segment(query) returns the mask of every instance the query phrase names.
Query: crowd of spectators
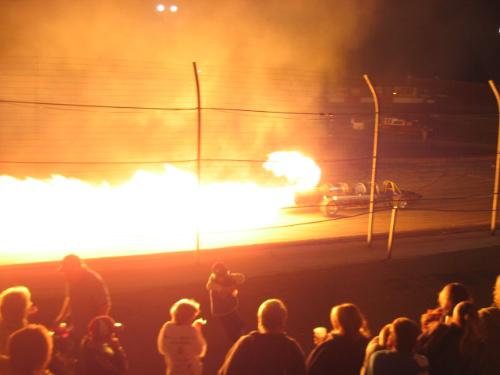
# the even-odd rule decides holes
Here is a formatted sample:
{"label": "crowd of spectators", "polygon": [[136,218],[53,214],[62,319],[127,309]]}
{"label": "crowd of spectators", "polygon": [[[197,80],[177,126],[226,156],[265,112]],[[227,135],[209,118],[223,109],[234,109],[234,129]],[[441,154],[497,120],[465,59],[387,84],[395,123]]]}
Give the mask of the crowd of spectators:
{"label": "crowd of spectators", "polygon": [[[243,322],[238,312],[238,289],[245,281],[244,274],[231,272],[223,263],[213,265],[206,287],[210,297],[212,318],[218,319],[232,345],[218,371],[218,375],[419,375],[500,375],[500,274],[496,279],[491,307],[478,308],[465,285],[456,282],[445,285],[438,294],[437,305],[422,314],[419,323],[407,317],[399,317],[385,325],[376,336],[372,337],[367,318],[354,303],[344,303],[332,307],[330,313],[331,328],[317,327],[313,329],[314,348],[307,356],[298,341],[286,333],[288,308],[282,300],[275,298],[263,301],[257,311],[257,327],[245,334]],[[111,303],[106,285],[99,274],[92,270],[75,254],[63,258],[61,269],[66,281],[66,294],[59,313],[50,331],[44,325],[30,323],[30,316],[37,311],[28,288],[24,286],[13,286],[0,293],[0,375],[119,375],[127,373],[128,367],[126,352],[119,339],[120,326],[110,315]],[[203,331],[207,321],[200,317],[200,304],[193,299],[181,298],[170,307],[170,319],[161,326],[157,338],[157,350],[165,358],[166,375],[201,375],[203,371],[203,359],[207,351],[207,343]]]}

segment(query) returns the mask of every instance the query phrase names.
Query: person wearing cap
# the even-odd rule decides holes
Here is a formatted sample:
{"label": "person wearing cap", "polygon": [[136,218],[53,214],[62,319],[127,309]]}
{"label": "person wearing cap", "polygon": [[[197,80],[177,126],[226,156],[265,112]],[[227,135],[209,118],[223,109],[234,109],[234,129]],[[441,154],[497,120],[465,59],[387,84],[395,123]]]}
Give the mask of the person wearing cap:
{"label": "person wearing cap", "polygon": [[126,373],[128,366],[126,354],[124,349],[121,344],[117,331],[118,329],[115,320],[109,316],[104,315],[96,317],[89,323],[87,334],[83,339],[81,344],[79,370],[79,375],[120,375]]}
{"label": "person wearing cap", "polygon": [[243,274],[230,272],[224,264],[220,263],[215,263],[212,268],[212,272],[209,277],[206,287],[209,292],[210,298],[211,312],[212,316],[217,317],[220,321],[229,339],[234,342],[242,335],[243,323],[239,315],[238,310],[239,301],[238,300],[238,286],[244,283],[245,277]]}
{"label": "person wearing cap", "polygon": [[111,307],[111,303],[108,289],[101,276],[96,272],[87,267],[78,256],[71,254],[63,258],[60,270],[66,281],[66,293],[64,301],[55,323],[58,324],[64,322],[69,318],[70,322],[73,327],[73,334],[78,343],[87,331],[88,325],[93,318],[102,315],[108,315]]}

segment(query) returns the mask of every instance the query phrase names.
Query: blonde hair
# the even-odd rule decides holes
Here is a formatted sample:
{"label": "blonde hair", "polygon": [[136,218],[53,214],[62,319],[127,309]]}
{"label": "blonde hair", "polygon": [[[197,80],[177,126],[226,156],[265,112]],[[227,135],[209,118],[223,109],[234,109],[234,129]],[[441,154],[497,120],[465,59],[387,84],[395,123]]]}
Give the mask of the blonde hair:
{"label": "blonde hair", "polygon": [[196,301],[192,299],[183,298],[174,303],[171,308],[170,311],[171,318],[175,323],[183,325],[190,324],[194,319],[200,312],[200,304]]}
{"label": "blonde hair", "polygon": [[357,306],[351,303],[345,303],[333,307],[330,316],[332,326],[335,332],[343,335],[350,336],[362,335],[369,338],[370,334],[365,318]]}
{"label": "blonde hair", "polygon": [[268,299],[262,303],[259,307],[257,315],[258,319],[258,326],[260,330],[266,331],[270,331],[284,329],[286,324],[288,313],[287,309],[285,305],[282,300],[276,299]]}
{"label": "blonde hair", "polygon": [[28,288],[24,286],[15,286],[6,289],[0,293],[0,315],[1,319],[9,323],[18,323],[25,319],[31,304],[31,294]]}

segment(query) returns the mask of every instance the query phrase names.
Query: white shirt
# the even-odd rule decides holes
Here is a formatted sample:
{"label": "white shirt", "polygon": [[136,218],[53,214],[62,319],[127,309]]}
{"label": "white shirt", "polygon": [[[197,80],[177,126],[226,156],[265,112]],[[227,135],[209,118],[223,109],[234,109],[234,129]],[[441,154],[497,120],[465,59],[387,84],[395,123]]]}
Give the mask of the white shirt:
{"label": "white shirt", "polygon": [[158,351],[165,356],[165,360],[167,367],[166,375],[202,375],[202,366],[201,359],[205,354],[207,345],[200,329],[189,325],[180,325],[170,321],[164,324],[160,330],[158,337]]}

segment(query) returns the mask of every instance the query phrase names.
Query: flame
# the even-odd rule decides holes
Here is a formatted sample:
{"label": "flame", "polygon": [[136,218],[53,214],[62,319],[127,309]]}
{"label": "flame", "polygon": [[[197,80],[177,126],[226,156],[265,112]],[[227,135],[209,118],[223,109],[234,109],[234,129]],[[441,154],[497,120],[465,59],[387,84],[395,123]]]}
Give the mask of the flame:
{"label": "flame", "polygon": [[93,257],[170,251],[191,249],[195,247],[196,233],[233,231],[271,226],[280,218],[280,209],[293,204],[295,190],[313,182],[308,179],[317,177],[320,171],[313,161],[297,152],[278,152],[270,155],[263,168],[272,170],[276,176],[285,176],[292,181],[278,186],[260,186],[255,183],[245,183],[233,182],[198,184],[196,176],[166,163],[162,174],[138,170],[128,182],[115,187],[108,183],[93,184],[73,178],[57,175],[45,180],[31,178],[19,179],[9,176],[0,176],[0,225],[2,232],[0,239],[0,263],[59,259],[69,252],[77,252],[83,257]]}
{"label": "flame", "polygon": [[270,154],[267,161],[264,164],[264,168],[273,172],[278,177],[286,177],[295,187],[299,191],[304,191],[315,187],[320,180],[321,174],[321,170],[317,164],[310,158],[303,156],[299,151],[278,151]]}

